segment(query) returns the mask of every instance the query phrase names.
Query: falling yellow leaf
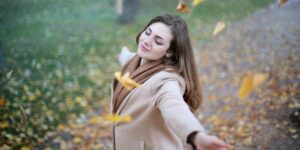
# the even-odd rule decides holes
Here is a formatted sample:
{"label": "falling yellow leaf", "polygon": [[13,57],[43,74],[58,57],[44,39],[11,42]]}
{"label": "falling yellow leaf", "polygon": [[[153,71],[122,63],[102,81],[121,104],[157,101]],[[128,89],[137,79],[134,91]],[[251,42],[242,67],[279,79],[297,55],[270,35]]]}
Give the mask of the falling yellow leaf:
{"label": "falling yellow leaf", "polygon": [[267,79],[268,75],[263,73],[257,73],[259,74],[255,74],[253,80],[254,78],[253,83],[253,87],[256,87],[260,85]]}
{"label": "falling yellow leaf", "polygon": [[181,0],[180,0],[176,8],[177,11],[180,12],[185,13],[189,13],[189,9],[187,5]]}
{"label": "falling yellow leaf", "polygon": [[9,127],[9,125],[8,121],[3,121],[5,122],[0,122],[0,127],[1,129]]}
{"label": "falling yellow leaf", "polygon": [[133,118],[129,115],[126,116],[122,118],[121,117],[121,122],[130,122],[132,119]]}
{"label": "falling yellow leaf", "polygon": [[127,115],[123,117],[116,114],[107,114],[109,115],[105,115],[104,118],[106,120],[113,123],[122,122],[130,122],[132,119],[133,118],[129,115]]}
{"label": "falling yellow leaf", "polygon": [[205,0],[193,0],[193,6],[196,6],[203,2]]}
{"label": "falling yellow leaf", "polygon": [[242,82],[242,84],[239,90],[239,98],[242,100],[246,98],[254,89],[256,87],[262,84],[267,78],[267,74],[259,73],[257,74],[250,74],[245,77],[244,78]]}
{"label": "falling yellow leaf", "polygon": [[248,75],[245,77],[244,78],[242,82],[242,84],[239,91],[239,98],[243,100],[244,99],[251,93],[253,89],[253,85],[252,83],[253,79],[253,75],[251,74],[249,75]]}
{"label": "falling yellow leaf", "polygon": [[279,7],[280,6],[284,6],[287,2],[289,0],[278,0]]}
{"label": "falling yellow leaf", "polygon": [[213,36],[215,36],[226,28],[224,27],[226,26],[224,22],[218,22],[216,26],[215,27],[214,31],[213,32]]}
{"label": "falling yellow leaf", "polygon": [[7,101],[6,99],[0,99],[0,106],[5,106]]}
{"label": "falling yellow leaf", "polygon": [[129,73],[125,73],[122,77],[120,72],[116,72],[115,75],[116,79],[128,90],[130,90],[134,87],[135,87],[139,88],[140,86],[140,84],[129,78]]}

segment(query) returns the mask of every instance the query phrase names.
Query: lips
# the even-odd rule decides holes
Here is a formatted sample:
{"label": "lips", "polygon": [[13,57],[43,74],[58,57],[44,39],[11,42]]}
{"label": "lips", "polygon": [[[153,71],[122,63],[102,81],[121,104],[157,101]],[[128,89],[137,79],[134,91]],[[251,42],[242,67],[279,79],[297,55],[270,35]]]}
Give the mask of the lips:
{"label": "lips", "polygon": [[150,52],[150,50],[146,48],[146,45],[145,47],[142,43],[141,46],[141,50],[145,52]]}

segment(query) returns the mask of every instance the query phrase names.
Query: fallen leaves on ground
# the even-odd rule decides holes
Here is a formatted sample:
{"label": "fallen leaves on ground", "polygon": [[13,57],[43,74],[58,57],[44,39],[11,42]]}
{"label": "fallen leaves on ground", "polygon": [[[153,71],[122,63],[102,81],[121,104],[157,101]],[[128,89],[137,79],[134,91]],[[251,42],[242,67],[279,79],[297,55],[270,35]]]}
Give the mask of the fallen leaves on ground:
{"label": "fallen leaves on ground", "polygon": [[[282,118],[284,113],[300,108],[299,96],[300,92],[300,83],[296,82],[299,75],[300,71],[294,67],[297,61],[296,55],[285,61],[280,60],[273,66],[267,66],[255,61],[254,55],[247,59],[234,57],[235,53],[231,53],[227,50],[214,50],[213,52],[208,50],[200,51],[200,55],[206,57],[199,62],[199,66],[204,69],[204,71],[206,67],[208,71],[202,73],[201,77],[204,82],[205,91],[207,98],[202,112],[198,118],[211,130],[211,134],[216,135],[231,145],[231,149],[244,148],[247,146],[263,146],[263,142],[267,143],[268,138],[263,141],[257,141],[257,137],[267,131],[266,128],[272,129],[269,134],[274,134],[284,132],[277,136],[285,136],[297,140],[299,137],[299,129],[295,128],[297,124],[292,124],[288,117]],[[245,69],[239,64],[244,64],[249,61],[256,68],[252,70]],[[266,70],[264,74],[256,70]],[[252,53],[255,54],[257,50],[253,50]],[[233,93],[240,93],[234,95]]]}

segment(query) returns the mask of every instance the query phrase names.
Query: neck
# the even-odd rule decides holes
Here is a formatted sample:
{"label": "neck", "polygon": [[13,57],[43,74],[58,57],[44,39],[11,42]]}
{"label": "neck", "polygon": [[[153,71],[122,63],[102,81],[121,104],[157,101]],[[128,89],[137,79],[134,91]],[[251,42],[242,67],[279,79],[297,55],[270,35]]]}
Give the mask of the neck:
{"label": "neck", "polygon": [[141,65],[145,64],[145,63],[149,61],[145,59],[143,58],[142,57],[140,64]]}

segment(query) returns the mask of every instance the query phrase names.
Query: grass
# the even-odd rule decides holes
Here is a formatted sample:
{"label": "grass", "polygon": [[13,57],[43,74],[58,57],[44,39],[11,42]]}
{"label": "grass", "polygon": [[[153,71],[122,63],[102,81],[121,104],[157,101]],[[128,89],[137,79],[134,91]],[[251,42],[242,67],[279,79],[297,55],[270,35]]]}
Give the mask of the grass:
{"label": "grass", "polygon": [[[0,71],[2,77],[10,70],[14,70],[13,77],[1,92],[0,97],[8,101],[5,107],[0,108],[1,115],[0,123],[9,122],[9,127],[3,129],[3,137],[0,144],[17,145],[31,144],[40,140],[47,131],[55,129],[57,125],[68,122],[68,120],[74,120],[88,112],[98,110],[101,102],[109,99],[110,91],[110,84],[113,72],[119,69],[115,56],[124,44],[135,51],[135,36],[146,23],[154,16],[166,13],[182,16],[188,23],[193,44],[197,51],[200,43],[212,39],[211,34],[215,24],[220,20],[231,23],[235,22],[249,15],[257,9],[265,6],[274,0],[207,0],[199,6],[195,7],[190,17],[185,14],[179,14],[175,9],[178,2],[171,0],[155,0],[151,1],[141,0],[141,10],[138,14],[135,23],[124,25],[116,24],[117,17],[114,8],[114,1],[108,0],[87,0],[83,1],[77,0],[30,0],[24,1],[20,0],[0,1],[0,48],[3,52],[4,58],[0,63],[5,62],[7,67]],[[23,106],[30,119],[25,127],[20,127],[19,123],[22,118],[19,113],[19,106]],[[26,135],[21,141],[17,139],[22,133]],[[28,131],[31,130],[38,134],[33,134]],[[187,1],[190,7],[191,1]]]}

